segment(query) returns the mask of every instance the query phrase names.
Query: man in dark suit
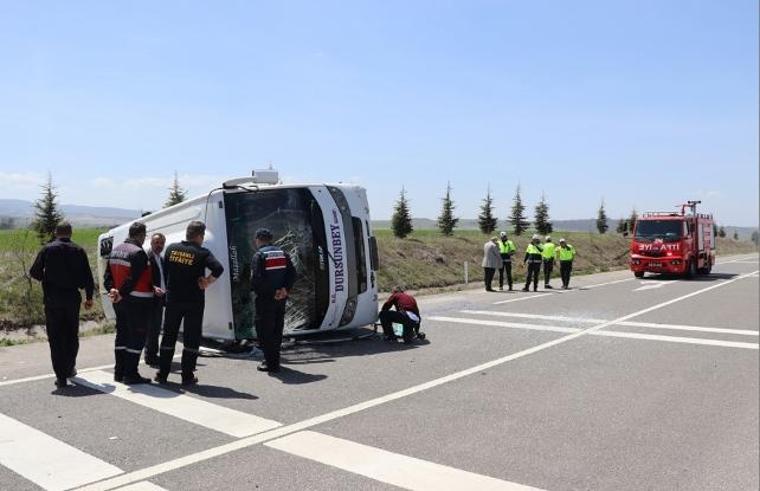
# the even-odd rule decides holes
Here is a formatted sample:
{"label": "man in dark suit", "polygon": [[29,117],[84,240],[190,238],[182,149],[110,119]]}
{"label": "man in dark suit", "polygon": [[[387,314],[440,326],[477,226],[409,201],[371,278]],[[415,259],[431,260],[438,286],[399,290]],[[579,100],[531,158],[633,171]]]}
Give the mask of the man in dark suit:
{"label": "man in dark suit", "polygon": [[166,288],[166,275],[165,260],[161,255],[164,249],[166,240],[165,236],[160,233],[154,233],[151,238],[151,249],[148,254],[152,267],[152,275],[155,295],[153,309],[149,325],[146,341],[144,357],[145,361],[148,365],[155,366],[159,365],[159,335],[162,330]]}

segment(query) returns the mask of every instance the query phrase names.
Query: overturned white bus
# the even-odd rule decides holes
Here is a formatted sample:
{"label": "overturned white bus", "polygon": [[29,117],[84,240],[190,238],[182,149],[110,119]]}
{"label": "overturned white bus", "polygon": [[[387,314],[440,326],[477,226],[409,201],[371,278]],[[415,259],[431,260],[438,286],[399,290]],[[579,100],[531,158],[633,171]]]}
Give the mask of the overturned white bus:
{"label": "overturned white bus", "polygon": [[[231,341],[255,337],[253,296],[250,290],[250,263],[255,250],[253,235],[258,227],[268,227],[274,234],[275,242],[289,252],[297,272],[297,280],[290,295],[285,322],[285,332],[289,335],[355,327],[373,323],[377,315],[377,283],[378,255],[376,241],[372,233],[365,189],[352,185],[289,185],[279,184],[276,171],[253,171],[253,176],[229,180],[206,194],[140,218],[147,226],[148,236],[145,245],[147,251],[151,234],[159,232],[166,236],[167,244],[184,239],[187,223],[192,220],[203,220],[207,227],[204,244],[226,268],[221,278],[207,291],[203,328],[203,337]],[[110,230],[99,237],[99,256],[98,266],[101,288],[106,261],[113,246],[126,238],[130,222]],[[113,319],[113,310],[107,296],[103,296],[106,315]]]}

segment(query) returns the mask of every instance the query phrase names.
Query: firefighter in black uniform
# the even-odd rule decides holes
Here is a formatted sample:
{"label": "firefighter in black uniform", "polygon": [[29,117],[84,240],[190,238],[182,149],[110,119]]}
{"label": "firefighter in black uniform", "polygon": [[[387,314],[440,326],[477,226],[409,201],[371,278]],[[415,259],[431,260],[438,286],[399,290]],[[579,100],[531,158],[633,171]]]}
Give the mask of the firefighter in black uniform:
{"label": "firefighter in black uniform", "polygon": [[81,296],[78,289],[85,289],[85,309],[89,310],[93,304],[94,282],[86,253],[81,247],[71,241],[72,227],[68,222],[61,222],[55,228],[55,239],[46,244],[39,252],[30,270],[31,277],[42,282],[45,310],[47,335],[50,347],[52,365],[56,376],[55,385],[60,388],[68,386],[67,378],[76,375],[75,365],[79,347],[78,333]]}
{"label": "firefighter in black uniform", "polygon": [[[164,255],[167,291],[164,330],[160,346],[160,367],[155,379],[159,383],[166,383],[170,370],[180,325],[183,321],[183,350],[181,363],[182,371],[182,386],[196,385],[198,381],[194,374],[202,336],[202,324],[205,305],[205,290],[219,278],[225,269],[207,248],[202,247],[206,228],[202,221],[191,221],[186,228],[186,241],[170,244],[166,249]],[[206,269],[210,270],[210,274],[206,276]]]}
{"label": "firefighter in black uniform", "polygon": [[105,273],[104,285],[112,302],[116,316],[115,361],[114,380],[128,384],[150,383],[150,379],[141,376],[138,371],[138,367],[154,305],[154,289],[151,264],[147,255],[142,247],[146,237],[146,227],[144,223],[137,221],[130,226],[127,239],[111,251]]}
{"label": "firefighter in black uniform", "polygon": [[295,281],[296,272],[289,255],[279,247],[272,244],[273,236],[269,229],[261,228],[255,232],[255,243],[258,250],[253,256],[251,268],[251,288],[255,294],[255,326],[264,354],[265,360],[256,368],[261,371],[278,372],[280,367],[280,353],[282,338],[286,303],[289,293]]}

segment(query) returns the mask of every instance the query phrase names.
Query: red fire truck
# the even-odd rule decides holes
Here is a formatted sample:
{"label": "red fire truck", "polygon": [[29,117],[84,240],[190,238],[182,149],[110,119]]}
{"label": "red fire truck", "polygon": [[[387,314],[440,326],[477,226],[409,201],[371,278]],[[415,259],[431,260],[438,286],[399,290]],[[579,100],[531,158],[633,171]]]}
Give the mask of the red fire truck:
{"label": "red fire truck", "polygon": [[681,206],[680,212],[648,212],[639,217],[633,227],[633,236],[630,248],[630,267],[636,277],[641,278],[646,272],[684,275],[690,278],[700,274],[709,274],[715,261],[715,244],[713,215],[697,213],[696,206],[702,201],[689,201]]}

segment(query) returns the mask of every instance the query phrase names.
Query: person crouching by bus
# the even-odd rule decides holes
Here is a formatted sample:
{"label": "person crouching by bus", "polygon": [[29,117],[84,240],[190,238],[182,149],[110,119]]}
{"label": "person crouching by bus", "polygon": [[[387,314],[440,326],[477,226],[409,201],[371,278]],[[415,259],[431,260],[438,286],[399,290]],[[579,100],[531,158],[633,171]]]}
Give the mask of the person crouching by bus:
{"label": "person crouching by bus", "polygon": [[[198,384],[198,378],[194,375],[202,334],[202,324],[205,305],[205,290],[222,275],[224,268],[209,250],[202,246],[204,239],[206,227],[202,221],[191,221],[186,227],[186,241],[170,244],[166,249],[164,256],[167,280],[166,305],[164,327],[164,333],[161,339],[160,349],[159,370],[155,377],[155,382],[166,384],[170,371],[179,329],[183,321],[183,350],[181,363],[183,387]],[[206,269],[211,273],[206,277]]]}
{"label": "person crouching by bus", "polygon": [[296,276],[296,272],[289,255],[279,247],[272,244],[273,238],[272,232],[264,227],[255,231],[255,243],[257,250],[253,257],[251,267],[251,288],[255,295],[255,327],[265,358],[257,368],[259,371],[274,372],[280,371],[280,356],[286,304],[289,293],[293,286]]}
{"label": "person crouching by bus", "polygon": [[[402,288],[397,286],[392,289],[392,294],[383,305],[379,314],[379,319],[382,326],[385,339],[389,341],[394,341],[398,337],[394,334],[392,324],[399,323],[403,325],[403,339],[405,343],[411,343],[416,332],[418,335],[421,322],[421,317],[416,300],[412,295],[404,292]],[[395,307],[395,311],[391,310],[391,307]]]}
{"label": "person crouching by bus", "polygon": [[146,237],[146,225],[141,222],[135,222],[129,227],[128,238],[111,251],[105,273],[104,285],[113,304],[116,315],[115,359],[114,380],[128,384],[150,383],[150,379],[141,376],[137,370],[145,341],[154,301],[154,290],[151,265],[142,246]]}

